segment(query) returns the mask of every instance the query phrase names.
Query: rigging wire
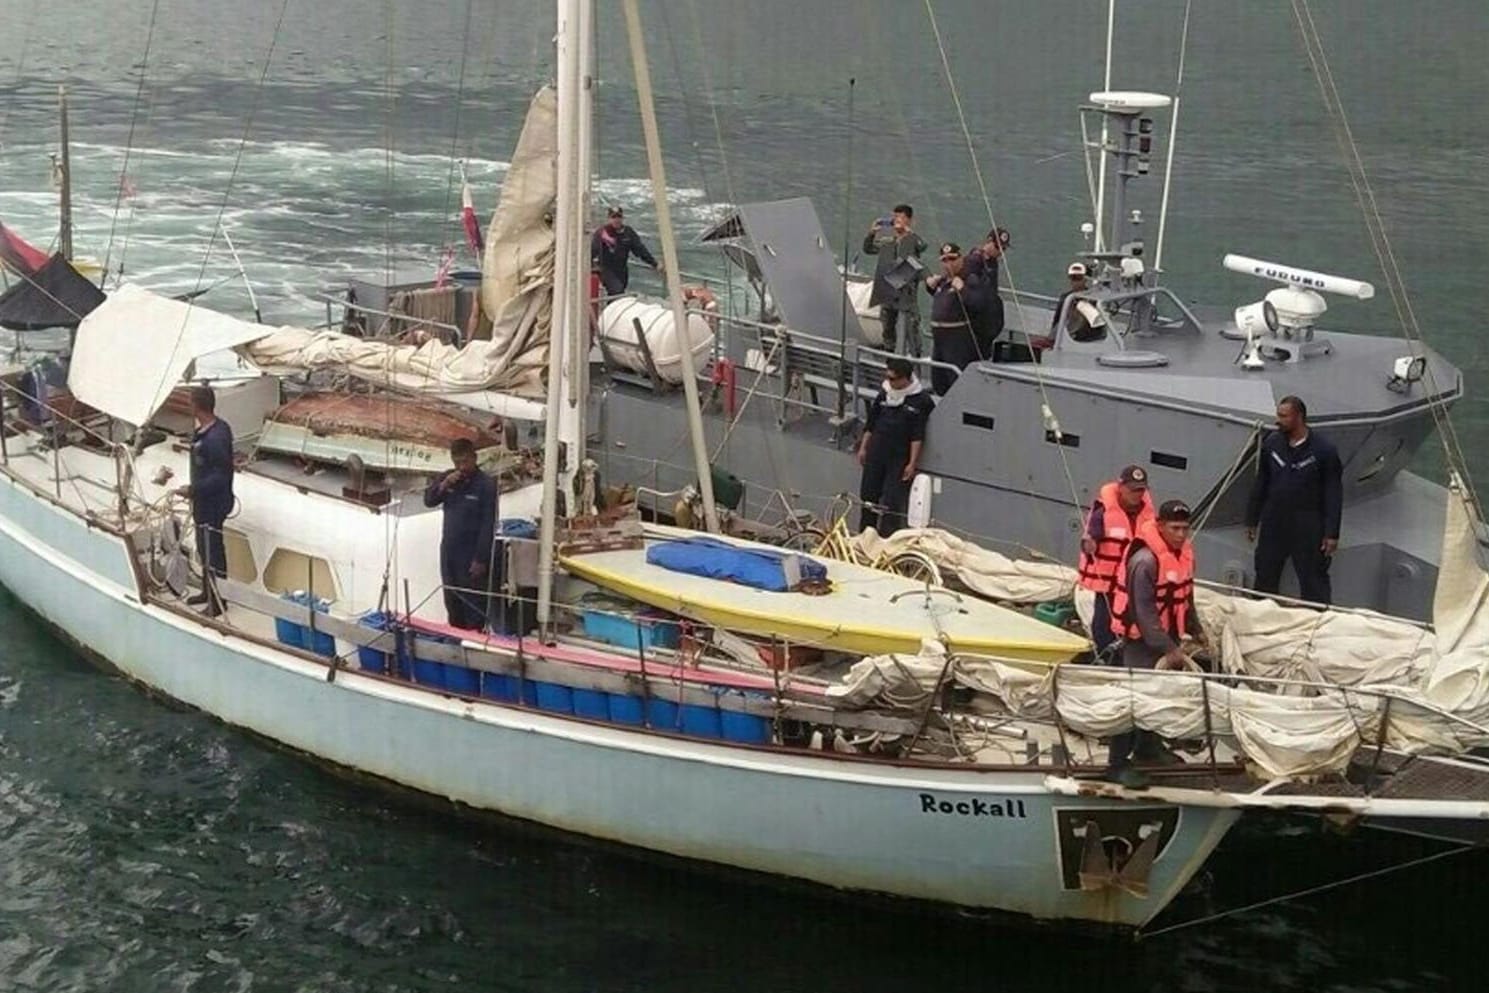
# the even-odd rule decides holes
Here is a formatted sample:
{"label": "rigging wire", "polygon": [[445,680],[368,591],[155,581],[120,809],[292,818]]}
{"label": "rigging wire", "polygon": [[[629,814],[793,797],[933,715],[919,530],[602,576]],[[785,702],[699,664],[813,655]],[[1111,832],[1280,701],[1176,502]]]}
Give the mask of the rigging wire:
{"label": "rigging wire", "polygon": [[1267,907],[1288,902],[1444,859],[1479,847],[1474,845],[1465,844],[1460,846],[1439,851],[1429,855],[1358,874],[1305,889],[1204,916],[1184,921],[1151,931],[1139,931],[1134,934],[1134,941],[1147,940],[1161,935],[1220,920]]}
{"label": "rigging wire", "polygon": [[27,14],[22,32],[20,50],[12,83],[11,93],[5,104],[4,113],[0,117],[0,139],[4,139],[13,108],[19,92],[24,73],[32,32],[37,14],[41,8],[41,4],[27,4]]}
{"label": "rigging wire", "polygon": [[[725,148],[722,126],[715,93],[709,68],[709,60],[706,56],[699,59],[704,89],[704,95],[711,115],[715,143],[718,153],[728,202],[731,207],[739,205]],[[695,50],[703,54],[709,51],[705,46],[696,0],[688,0],[688,9],[693,35]]]}
{"label": "rigging wire", "polygon": [[684,84],[681,62],[675,37],[671,27],[667,11],[668,5],[664,3],[658,6],[663,36],[666,38],[675,76],[680,93],[684,124],[688,145],[695,157],[706,199],[712,204],[717,200],[710,186],[708,169],[694,126],[689,87]]}
{"label": "rigging wire", "polygon": [[[254,88],[251,102],[229,176],[220,201],[206,250],[203,254],[193,292],[200,291],[217,236],[222,229],[222,220],[231,197],[262,99],[262,95],[290,1],[282,0],[259,78]],[[189,303],[173,346],[173,351],[179,348],[188,328],[194,305]],[[167,364],[156,387],[157,395],[165,383],[170,371]]]}
{"label": "rigging wire", "polygon": [[[157,20],[160,0],[153,0],[147,30],[146,40],[139,70],[139,78],[132,108],[123,161],[111,219],[103,266],[100,275],[100,285],[106,281],[119,214],[122,205],[140,106],[148,76],[149,61]],[[274,34],[277,41],[278,23]],[[281,22],[284,13],[281,8]],[[207,260],[204,256],[203,267]],[[273,43],[270,48],[272,55]]]}
{"label": "rigging wire", "polygon": [[[978,156],[944,42],[931,0],[923,0],[925,9],[936,43],[941,63],[987,216],[992,227],[999,227],[992,205],[988,187]],[[1079,509],[1083,502],[1075,482],[1064,444],[1058,444],[1060,432],[1057,421],[1051,430],[1056,434],[1057,452],[1074,507]],[[1053,419],[1053,408],[1046,380],[1039,363],[1031,363],[1044,410]],[[1004,271],[1007,275],[1014,309],[1022,317],[1022,310],[1011,263],[1005,253],[1002,257]]]}
{"label": "rigging wire", "polygon": [[1177,144],[1179,115],[1190,25],[1192,0],[1186,0],[1181,35],[1175,84],[1170,119],[1170,130],[1166,153],[1166,159],[1160,207],[1154,268],[1161,273],[1174,157]]}
{"label": "rigging wire", "polygon": [[461,129],[466,75],[470,42],[472,15],[474,0],[467,0],[465,8],[461,53],[458,72],[454,120],[447,171],[447,179],[441,214],[442,224],[448,226],[451,219],[450,209]]}
{"label": "rigging wire", "polygon": [[[137,215],[138,203],[138,188],[134,186],[134,194],[129,196],[130,206],[124,229],[124,237],[117,274],[116,286],[123,281],[127,259],[132,240],[133,226]],[[153,124],[156,105],[156,92],[152,90],[149,97],[146,115],[146,126],[147,132]],[[133,185],[126,175],[119,185],[121,193]],[[107,278],[107,265],[105,265],[100,278]]]}
{"label": "rigging wire", "polygon": [[[1351,128],[1308,0],[1291,0],[1291,5],[1320,94],[1344,156],[1351,186],[1362,215],[1373,250],[1381,267],[1403,335],[1409,343],[1422,350],[1426,348],[1396,255],[1389,239],[1381,212]],[[1424,376],[1433,396],[1428,404],[1450,470],[1461,479],[1463,495],[1479,519],[1483,519],[1483,510],[1469,474],[1465,455],[1430,361],[1425,364]]]}
{"label": "rigging wire", "polygon": [[395,48],[394,41],[394,0],[385,0],[384,6],[385,38],[384,110],[384,176],[385,182],[383,219],[384,223],[384,270],[385,286],[391,285],[393,272],[392,247],[394,220],[393,192],[395,167],[393,149],[394,107],[395,103],[393,78],[394,74],[393,60]]}

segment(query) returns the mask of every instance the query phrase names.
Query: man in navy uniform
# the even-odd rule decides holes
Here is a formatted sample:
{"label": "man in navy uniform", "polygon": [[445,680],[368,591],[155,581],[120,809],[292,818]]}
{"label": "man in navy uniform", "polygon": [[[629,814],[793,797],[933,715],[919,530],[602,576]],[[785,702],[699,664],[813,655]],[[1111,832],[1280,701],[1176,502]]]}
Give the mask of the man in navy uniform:
{"label": "man in navy uniform", "polygon": [[659,269],[658,263],[635,230],[625,223],[623,211],[620,207],[612,207],[608,212],[607,223],[593,232],[591,244],[591,270],[598,274],[606,296],[613,297],[626,293],[629,281],[629,257],[633,253],[652,269]]}
{"label": "man in navy uniform", "polygon": [[443,523],[440,550],[441,577],[449,623],[452,627],[479,630],[485,626],[490,593],[502,564],[495,534],[498,509],[498,490],[495,481],[478,468],[474,444],[467,438],[456,438],[449,447],[454,469],[429,484],[424,497],[426,507],[443,507]]}
{"label": "man in navy uniform", "polygon": [[1276,415],[1278,430],[1267,436],[1262,443],[1255,480],[1246,512],[1247,538],[1256,542],[1254,588],[1261,592],[1278,593],[1284,565],[1290,558],[1298,579],[1301,599],[1320,604],[1331,604],[1332,594],[1329,566],[1338,544],[1342,512],[1342,465],[1335,445],[1308,427],[1306,405],[1296,396],[1286,396],[1279,402]]}
{"label": "man in navy uniform", "polygon": [[935,404],[916,377],[910,360],[895,356],[886,360],[886,379],[869,407],[865,427],[858,446],[857,457],[862,469],[860,495],[863,505],[860,516],[860,530],[873,526],[886,538],[904,525],[910,488],[917,471],[928,418]]}
{"label": "man in navy uniform", "polygon": [[214,580],[227,575],[226,555],[222,528],[233,507],[234,441],[230,425],[215,416],[215,393],[209,386],[201,385],[191,389],[191,407],[196,426],[192,440],[189,467],[189,484],[176,491],[190,498],[195,526],[196,547],[203,574],[203,591],[187,599],[192,606],[205,606],[206,616],[219,616],[224,606]]}

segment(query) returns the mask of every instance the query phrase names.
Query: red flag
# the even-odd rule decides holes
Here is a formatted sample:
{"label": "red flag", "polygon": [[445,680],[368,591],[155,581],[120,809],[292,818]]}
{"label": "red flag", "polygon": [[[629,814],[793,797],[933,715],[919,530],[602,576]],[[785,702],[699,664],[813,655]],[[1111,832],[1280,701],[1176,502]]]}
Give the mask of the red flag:
{"label": "red flag", "polygon": [[16,272],[26,276],[34,275],[48,260],[48,255],[31,245],[0,223],[0,263]]}
{"label": "red flag", "polygon": [[462,182],[462,221],[469,246],[474,254],[479,257],[484,252],[484,240],[474,207],[472,193],[468,184],[463,177]]}

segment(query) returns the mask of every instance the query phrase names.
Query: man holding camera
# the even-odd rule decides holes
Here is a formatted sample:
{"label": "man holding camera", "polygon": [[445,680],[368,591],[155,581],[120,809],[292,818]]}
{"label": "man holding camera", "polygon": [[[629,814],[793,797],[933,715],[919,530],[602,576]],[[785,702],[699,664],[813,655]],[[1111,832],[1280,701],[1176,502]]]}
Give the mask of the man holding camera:
{"label": "man holding camera", "polygon": [[878,256],[870,304],[879,307],[883,329],[883,350],[893,353],[898,351],[898,330],[903,316],[905,326],[904,353],[918,357],[920,353],[920,324],[916,287],[920,274],[918,261],[928,245],[912,229],[914,209],[906,203],[894,206],[891,216],[875,219],[862,245],[864,254]]}

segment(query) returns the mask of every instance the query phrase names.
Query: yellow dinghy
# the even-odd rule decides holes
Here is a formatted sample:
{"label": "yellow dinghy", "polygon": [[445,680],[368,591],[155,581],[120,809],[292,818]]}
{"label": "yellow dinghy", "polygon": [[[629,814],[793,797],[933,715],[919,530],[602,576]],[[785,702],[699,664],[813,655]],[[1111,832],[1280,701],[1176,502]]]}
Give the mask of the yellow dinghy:
{"label": "yellow dinghy", "polygon": [[[762,590],[729,581],[675,571],[647,562],[645,551],[656,543],[700,537],[697,532],[648,524],[642,549],[579,551],[561,554],[560,563],[569,573],[634,600],[728,630],[863,655],[918,652],[924,640],[943,640],[950,650],[1045,664],[1066,662],[1090,647],[1088,640],[997,604],[880,570],[841,561],[813,558],[827,568],[830,591],[822,594]],[[712,535],[707,537],[744,549],[779,553],[783,550],[756,542]]]}

